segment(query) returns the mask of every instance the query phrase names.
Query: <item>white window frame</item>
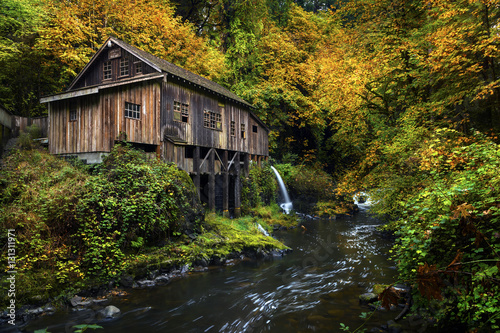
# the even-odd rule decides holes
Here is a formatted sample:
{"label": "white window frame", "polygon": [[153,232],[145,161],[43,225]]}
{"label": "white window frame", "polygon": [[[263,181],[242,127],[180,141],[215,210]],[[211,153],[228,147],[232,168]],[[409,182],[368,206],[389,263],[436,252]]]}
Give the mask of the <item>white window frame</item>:
{"label": "white window frame", "polygon": [[136,120],[140,120],[141,109],[141,105],[128,102],[125,102],[125,106],[124,113],[125,118],[133,119]]}

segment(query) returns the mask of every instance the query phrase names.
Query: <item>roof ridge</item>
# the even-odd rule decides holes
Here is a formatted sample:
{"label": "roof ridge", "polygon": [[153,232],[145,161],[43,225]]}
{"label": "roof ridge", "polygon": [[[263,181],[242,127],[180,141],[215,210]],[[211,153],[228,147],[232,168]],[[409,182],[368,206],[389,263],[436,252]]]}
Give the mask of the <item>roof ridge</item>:
{"label": "roof ridge", "polygon": [[254,107],[230,90],[216,82],[209,79],[170,62],[153,54],[143,50],[120,39],[115,37],[109,37],[111,41],[124,48],[131,53],[135,53],[138,57],[153,63],[154,67],[158,67],[162,71],[196,84],[202,87],[246,105],[252,108]]}

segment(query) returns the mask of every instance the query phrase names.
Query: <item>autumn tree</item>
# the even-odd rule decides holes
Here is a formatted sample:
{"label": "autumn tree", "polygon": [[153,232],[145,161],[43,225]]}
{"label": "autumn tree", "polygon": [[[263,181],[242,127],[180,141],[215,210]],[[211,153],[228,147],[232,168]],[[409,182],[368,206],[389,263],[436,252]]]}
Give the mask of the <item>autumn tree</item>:
{"label": "autumn tree", "polygon": [[39,96],[49,93],[54,85],[53,79],[54,74],[54,68],[45,66],[43,54],[34,48],[39,30],[46,22],[46,11],[41,0],[1,0],[0,6],[0,102],[16,114],[28,117],[40,115],[44,110],[39,103]]}
{"label": "autumn tree", "polygon": [[36,46],[41,50],[46,50],[53,60],[62,64],[61,82],[66,82],[77,74],[89,60],[95,51],[108,36],[114,36],[155,55],[191,71],[211,79],[217,78],[223,70],[223,64],[222,55],[202,38],[198,37],[189,23],[183,23],[179,17],[174,17],[174,10],[168,1],[152,0],[124,1],[106,0],[82,0],[77,2],[51,1],[49,5],[51,9],[49,17],[50,23],[41,32]]}
{"label": "autumn tree", "polygon": [[311,62],[317,51],[321,49],[324,38],[322,34],[324,27],[324,20],[320,17],[306,12],[299,7],[293,5],[287,25],[282,29],[270,21],[266,21],[263,29],[262,36],[256,45],[255,51],[258,57],[253,70],[258,74],[254,81],[245,81],[249,84],[235,86],[235,91],[256,105],[258,114],[271,128],[271,149],[274,155],[279,158],[288,153],[299,154],[314,161],[322,140],[325,121],[322,112],[310,97],[317,84],[316,77],[317,70]]}

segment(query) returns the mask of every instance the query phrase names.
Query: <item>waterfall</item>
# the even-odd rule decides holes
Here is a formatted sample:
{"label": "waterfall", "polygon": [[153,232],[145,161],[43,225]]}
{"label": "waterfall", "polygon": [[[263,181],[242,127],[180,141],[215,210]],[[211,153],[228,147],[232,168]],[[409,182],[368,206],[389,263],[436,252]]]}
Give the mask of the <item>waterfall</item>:
{"label": "waterfall", "polygon": [[369,208],[372,204],[372,200],[370,198],[369,194],[368,194],[364,192],[359,192],[353,196],[354,205],[355,203],[358,207],[359,208],[365,210]]}
{"label": "waterfall", "polygon": [[287,190],[283,181],[278,171],[272,166],[271,167],[275,174],[283,197],[284,202],[282,203],[281,203],[280,207],[288,214],[293,209],[293,205],[289,197]]}

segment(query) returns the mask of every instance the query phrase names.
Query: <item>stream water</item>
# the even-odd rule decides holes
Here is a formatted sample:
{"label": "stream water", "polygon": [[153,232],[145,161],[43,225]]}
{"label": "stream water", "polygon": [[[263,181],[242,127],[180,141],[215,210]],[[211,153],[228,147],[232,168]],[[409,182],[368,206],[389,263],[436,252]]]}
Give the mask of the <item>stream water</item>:
{"label": "stream water", "polygon": [[[284,256],[265,260],[245,261],[233,266],[217,267],[203,273],[195,273],[164,286],[129,290],[127,296],[114,298],[111,303],[119,308],[123,314],[120,318],[97,323],[105,328],[105,332],[325,332],[340,332],[340,322],[348,326],[353,330],[365,321],[359,317],[362,312],[370,311],[367,306],[359,304],[358,295],[370,291],[375,283],[391,284],[396,273],[387,255],[392,243],[379,235],[374,229],[381,223],[363,211],[351,217],[343,217],[333,221],[319,220],[302,222],[304,228],[276,232],[274,236],[292,248],[293,252]],[[26,328],[30,330],[48,327],[49,332],[66,332],[71,325],[83,323],[90,315],[84,312],[61,313],[35,320]],[[385,312],[377,311],[365,328],[378,327],[396,316],[399,312]]]}

